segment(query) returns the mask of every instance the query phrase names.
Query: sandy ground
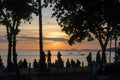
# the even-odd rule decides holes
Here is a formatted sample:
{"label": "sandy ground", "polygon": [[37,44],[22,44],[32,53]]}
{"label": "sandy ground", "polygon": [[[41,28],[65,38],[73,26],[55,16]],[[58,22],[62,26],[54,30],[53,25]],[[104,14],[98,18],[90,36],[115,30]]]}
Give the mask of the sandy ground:
{"label": "sandy ground", "polygon": [[82,70],[78,68],[74,71],[74,69],[69,69],[67,73],[66,69],[62,68],[64,69],[59,69],[57,73],[57,69],[56,68],[52,68],[51,71],[40,72],[36,69],[30,69],[32,70],[26,69],[21,69],[20,72],[21,76],[20,77],[16,77],[15,72],[9,72],[4,70],[0,70],[0,80],[120,80],[120,75],[113,75],[115,74],[111,75],[94,75],[94,76],[89,72],[82,72]]}

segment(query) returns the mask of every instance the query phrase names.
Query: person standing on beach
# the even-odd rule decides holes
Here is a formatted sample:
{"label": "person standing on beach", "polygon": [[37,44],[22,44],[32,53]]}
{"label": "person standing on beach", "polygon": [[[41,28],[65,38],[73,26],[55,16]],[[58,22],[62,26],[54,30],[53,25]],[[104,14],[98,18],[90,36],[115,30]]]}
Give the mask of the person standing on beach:
{"label": "person standing on beach", "polygon": [[96,57],[96,65],[99,66],[101,61],[101,58],[100,51],[98,51]]}
{"label": "person standing on beach", "polygon": [[49,50],[47,56],[47,62],[49,68],[51,64],[51,52]]}
{"label": "person standing on beach", "polygon": [[33,68],[38,68],[38,64],[36,59],[34,59],[33,66]]}
{"label": "person standing on beach", "polygon": [[40,59],[40,70],[42,70],[46,68],[46,53],[45,55],[44,50],[41,54],[42,57]]}
{"label": "person standing on beach", "polygon": [[0,63],[2,63],[2,59],[0,54]]}
{"label": "person standing on beach", "polygon": [[57,55],[58,61],[58,63],[59,67],[63,67],[64,66],[63,62],[64,63],[62,60],[61,56],[62,56],[60,52],[59,51]]}
{"label": "person standing on beach", "polygon": [[28,63],[26,59],[24,59],[23,64],[23,68],[28,68]]}
{"label": "person standing on beach", "polygon": [[57,55],[58,60],[60,60],[62,55],[61,54],[59,51]]}
{"label": "person standing on beach", "polygon": [[66,68],[70,68],[71,66],[69,59],[67,59],[66,64]]}
{"label": "person standing on beach", "polygon": [[23,68],[23,63],[21,59],[18,63],[19,68]]}
{"label": "person standing on beach", "polygon": [[81,63],[77,58],[76,67],[80,67],[81,65]]}
{"label": "person standing on beach", "polygon": [[88,65],[90,68],[92,61],[92,53],[90,52],[88,56],[86,57],[87,59]]}
{"label": "person standing on beach", "polygon": [[0,69],[5,67],[4,66],[4,64],[3,66],[1,55],[0,56]]}

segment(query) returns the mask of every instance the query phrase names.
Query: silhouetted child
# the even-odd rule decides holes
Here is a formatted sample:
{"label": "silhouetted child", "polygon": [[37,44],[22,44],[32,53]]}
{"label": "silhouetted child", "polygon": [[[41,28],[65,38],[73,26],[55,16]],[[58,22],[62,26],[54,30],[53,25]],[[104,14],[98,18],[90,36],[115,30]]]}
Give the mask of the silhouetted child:
{"label": "silhouetted child", "polygon": [[70,68],[71,65],[69,59],[67,59],[66,64],[66,68]]}
{"label": "silhouetted child", "polygon": [[23,63],[21,59],[18,63],[19,68],[23,68]]}
{"label": "silhouetted child", "polygon": [[80,67],[81,65],[81,63],[77,58],[76,67]]}
{"label": "silhouetted child", "polygon": [[75,62],[72,58],[71,61],[71,67],[75,67]]}
{"label": "silhouetted child", "polygon": [[34,59],[33,66],[33,68],[38,68],[38,64],[36,60],[37,59]]}
{"label": "silhouetted child", "polygon": [[68,73],[68,69],[70,68],[70,65],[71,67],[69,59],[67,59],[66,64],[66,70]]}
{"label": "silhouetted child", "polygon": [[23,68],[28,68],[28,63],[26,59],[24,59],[23,64]]}

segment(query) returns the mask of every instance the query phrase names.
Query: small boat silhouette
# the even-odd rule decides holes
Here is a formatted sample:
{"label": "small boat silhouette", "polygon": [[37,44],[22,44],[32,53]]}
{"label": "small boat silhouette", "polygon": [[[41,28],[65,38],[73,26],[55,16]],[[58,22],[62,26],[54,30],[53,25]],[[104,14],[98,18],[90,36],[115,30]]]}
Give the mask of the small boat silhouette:
{"label": "small boat silhouette", "polygon": [[73,53],[68,53],[71,54]]}
{"label": "small boat silhouette", "polygon": [[81,56],[84,56],[86,54],[81,54]]}

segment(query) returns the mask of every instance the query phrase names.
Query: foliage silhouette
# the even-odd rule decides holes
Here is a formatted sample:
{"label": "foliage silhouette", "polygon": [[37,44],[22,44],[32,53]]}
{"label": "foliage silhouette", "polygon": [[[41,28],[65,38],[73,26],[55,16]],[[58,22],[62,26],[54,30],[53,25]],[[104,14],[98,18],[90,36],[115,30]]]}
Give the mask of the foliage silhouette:
{"label": "foliage silhouette", "polygon": [[75,44],[75,42],[81,42],[84,40],[92,41],[96,39],[99,43],[101,47],[102,51],[102,62],[103,64],[106,63],[106,58],[105,51],[110,37],[115,38],[115,33],[118,37],[120,33],[120,4],[119,0],[44,0],[44,7],[50,6],[54,12],[53,11],[52,17],[56,17],[56,19],[59,25],[61,26],[62,30],[63,31],[70,36],[70,40],[69,38],[68,42],[71,45]]}
{"label": "foliage silhouette", "polygon": [[5,25],[6,27],[7,34],[8,46],[8,56],[7,63],[8,69],[11,69],[12,65],[12,62],[11,57],[13,53],[13,63],[15,66],[14,65],[16,72],[16,74],[19,74],[19,71],[17,63],[17,59],[16,44],[16,39],[19,32],[20,32],[19,27],[21,23],[27,22],[31,23],[32,19],[32,13],[38,14],[37,7],[38,9],[37,4],[35,0],[0,0],[0,5],[1,3],[0,10],[0,24]]}

